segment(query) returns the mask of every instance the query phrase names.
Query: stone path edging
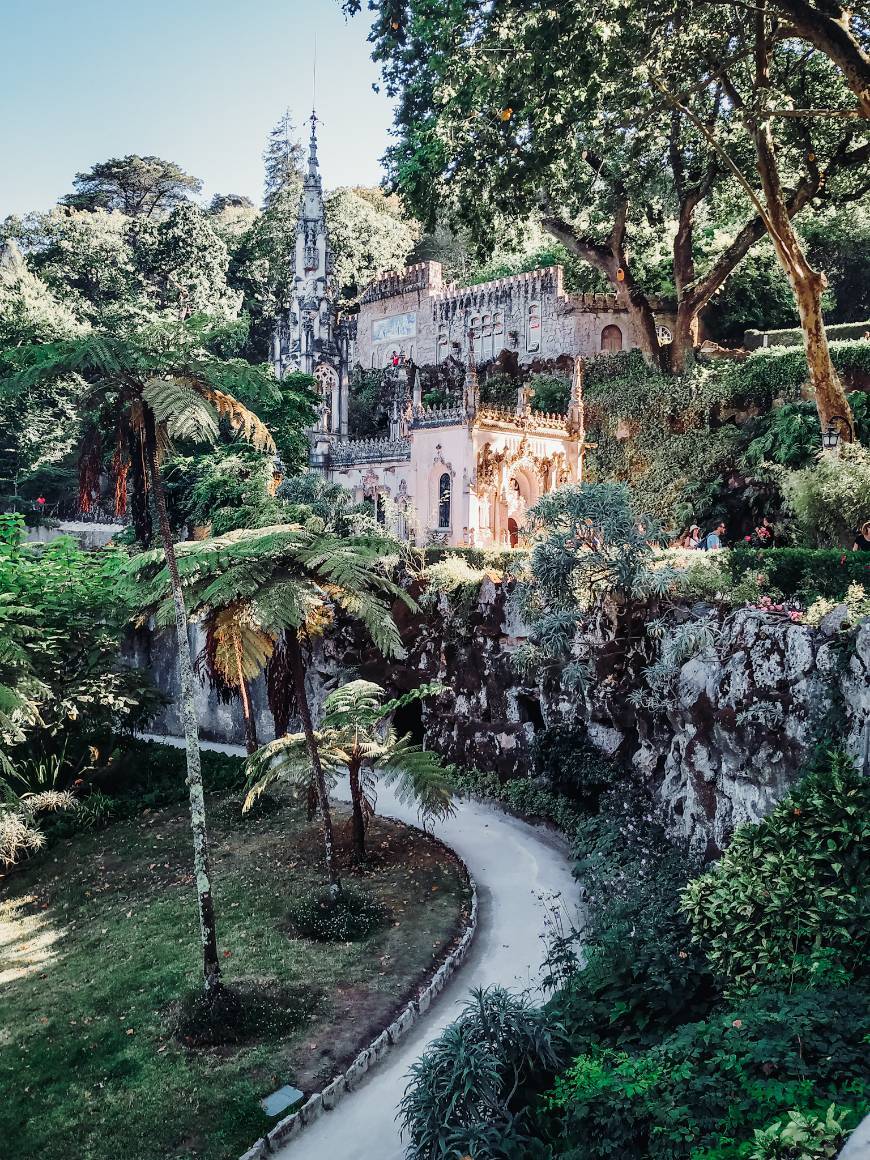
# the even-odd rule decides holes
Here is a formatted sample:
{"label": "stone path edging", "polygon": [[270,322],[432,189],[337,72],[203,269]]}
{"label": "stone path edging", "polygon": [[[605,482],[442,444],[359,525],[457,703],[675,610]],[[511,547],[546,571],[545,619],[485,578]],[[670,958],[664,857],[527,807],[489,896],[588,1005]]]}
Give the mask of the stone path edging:
{"label": "stone path edging", "polygon": [[315,1093],[294,1113],[282,1120],[242,1156],[239,1160],[263,1160],[299,1135],[325,1112],[334,1110],[346,1093],[354,1090],[367,1072],[391,1051],[426,1012],[467,956],[477,928],[478,902],[476,883],[463,862],[451,851],[462,867],[471,893],[471,904],[469,917],[459,941],[415,999],[410,1000],[397,1017],[365,1048],[361,1051],[345,1071],[319,1092]]}

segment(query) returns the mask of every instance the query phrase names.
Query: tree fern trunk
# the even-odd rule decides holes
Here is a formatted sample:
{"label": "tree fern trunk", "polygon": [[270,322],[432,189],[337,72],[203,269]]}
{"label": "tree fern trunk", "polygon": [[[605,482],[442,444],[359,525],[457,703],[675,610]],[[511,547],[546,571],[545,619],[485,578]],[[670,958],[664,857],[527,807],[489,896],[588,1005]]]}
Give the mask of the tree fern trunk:
{"label": "tree fern trunk", "polygon": [[327,790],[305,688],[304,664],[298,634],[295,629],[288,629],[285,634],[289,662],[294,684],[298,710],[306,739],[314,775],[321,818],[327,870],[331,895],[335,898],[341,893],[342,887],[336,864],[333,829]]}
{"label": "tree fern trunk", "polygon": [[245,730],[246,750],[249,755],[253,754],[258,749],[258,741],[256,729],[256,722],[252,712],[248,685],[244,675],[242,663],[241,646],[237,632],[234,641],[234,648],[240,696],[242,705]]}
{"label": "tree fern trunk", "polygon": [[362,805],[362,792],[359,779],[360,769],[358,762],[351,762],[348,766],[350,787],[352,803],[354,857],[355,861],[363,861],[365,857],[365,820]]}
{"label": "tree fern trunk", "polygon": [[170,575],[175,614],[180,691],[181,714],[185,739],[191,823],[193,839],[195,880],[198,900],[205,990],[208,995],[216,995],[221,986],[215,917],[211,884],[211,870],[206,821],[197,721],[195,712],[193,667],[188,636],[188,622],[161,477],[157,463],[155,421],[150,409],[145,407],[145,445],[147,465],[168,570]]}

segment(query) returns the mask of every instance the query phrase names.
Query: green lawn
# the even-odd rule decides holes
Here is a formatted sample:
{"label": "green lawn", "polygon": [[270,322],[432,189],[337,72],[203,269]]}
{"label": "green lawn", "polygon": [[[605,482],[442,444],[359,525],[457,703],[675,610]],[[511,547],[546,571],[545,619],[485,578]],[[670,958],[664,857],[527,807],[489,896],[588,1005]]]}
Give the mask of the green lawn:
{"label": "green lawn", "polygon": [[393,923],[361,944],[314,944],[290,937],[286,920],[287,900],[322,881],[317,832],[298,805],[285,803],[268,816],[242,820],[237,798],[210,798],[219,936],[227,981],[244,980],[271,987],[278,999],[274,1021],[258,1042],[232,1048],[190,1049],[171,1037],[173,1002],[198,980],[197,930],[186,810],[176,805],[57,843],[37,861],[0,882],[0,1152],[11,1160],[157,1160],[168,1156],[225,1160],[236,1157],[273,1123],[261,1110],[257,1100],[287,1082],[315,1091],[378,1032],[453,937],[468,896],[457,867],[437,843],[391,823],[375,821],[370,832],[372,859],[365,872],[347,876],[391,907]]}

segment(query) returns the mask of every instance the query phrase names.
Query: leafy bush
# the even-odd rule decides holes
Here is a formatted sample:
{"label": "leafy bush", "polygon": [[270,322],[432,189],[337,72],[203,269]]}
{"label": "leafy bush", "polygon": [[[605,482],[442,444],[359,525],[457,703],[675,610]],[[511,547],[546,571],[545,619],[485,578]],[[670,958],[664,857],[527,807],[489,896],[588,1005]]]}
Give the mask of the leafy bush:
{"label": "leafy bush", "polygon": [[477,796],[496,801],[525,818],[548,822],[570,837],[574,834],[583,817],[577,805],[560,792],[548,789],[536,781],[526,778],[513,778],[503,782],[493,773],[485,773],[472,769],[458,774],[454,780],[454,787],[458,793]]}
{"label": "leafy bush", "polygon": [[852,627],[870,615],[870,598],[862,585],[854,583],[849,586],[842,601],[832,601],[820,596],[805,612],[803,622],[812,626],[816,626],[837,607],[841,607],[842,615],[841,628]]}
{"label": "leafy bush", "polygon": [[498,988],[475,991],[460,1015],[410,1068],[410,1081],[400,1105],[400,1116],[409,1160],[431,1160],[451,1156],[472,1156],[477,1160],[496,1160],[527,1153],[519,1151],[529,1142],[527,1113],[517,1110],[530,1085],[558,1067],[562,1045],[560,1033],[528,1000]]}
{"label": "leafy bush", "polygon": [[859,444],[845,444],[840,447],[838,454],[821,453],[815,465],[788,474],[784,486],[785,496],[806,536],[817,545],[838,544],[851,548],[853,532],[870,518],[870,451]]}
{"label": "leafy bush", "polygon": [[759,549],[748,547],[738,546],[716,555],[736,583],[760,574],[764,576],[770,588],[781,593],[787,598],[800,598],[808,603],[820,596],[842,601],[851,583],[863,584],[870,588],[870,553],[791,548]]}
{"label": "leafy bush", "polygon": [[362,893],[345,887],[337,897],[333,898],[327,887],[307,893],[292,903],[289,910],[289,916],[294,932],[298,936],[321,942],[347,942],[360,941],[384,926],[390,919],[390,911],[379,902]]}
{"label": "leafy bush", "polygon": [[755,1131],[753,1145],[748,1154],[749,1160],[827,1160],[838,1155],[849,1134],[844,1122],[844,1113],[831,1104],[824,1116],[804,1113],[796,1109],[790,1110],[785,1120],[777,1120],[769,1128]]}
{"label": "leafy bush", "polygon": [[547,1103],[557,1122],[550,1127],[562,1160],[610,1160],[615,1156],[642,1156],[652,1160],[726,1159],[752,1156],[752,1126],[785,1116],[789,1109],[800,1108],[806,1116],[821,1112],[832,1102],[849,1106],[848,1120],[856,1123],[870,1102],[866,1057],[870,1020],[869,992],[851,988],[831,991],[766,992],[700,1022],[685,1024],[654,1046],[636,1055],[597,1045],[587,1049],[559,1079]]}
{"label": "leafy bush", "polygon": [[549,782],[556,790],[594,806],[601,792],[619,776],[618,766],[590,744],[586,728],[574,725],[555,724],[536,734],[532,745],[531,754],[535,772]]}
{"label": "leafy bush", "polygon": [[294,1032],[309,1022],[320,998],[320,993],[315,987],[304,984],[284,986],[262,980],[253,981],[243,980],[232,986],[222,985],[215,995],[207,994],[200,985],[184,995],[173,1012],[173,1031],[176,1037],[188,1046],[218,1046],[243,1043],[250,1040],[270,1040]]}
{"label": "leafy bush", "polygon": [[683,896],[683,909],[691,924],[695,941],[702,947],[724,987],[736,994],[771,986],[809,984],[870,974],[870,895],[866,889],[870,866],[870,780],[860,775],[842,753],[831,753],[760,823],[739,828],[718,866],[689,884]]}
{"label": "leafy bush", "polygon": [[425,568],[452,557],[462,558],[471,569],[492,569],[503,572],[524,562],[529,555],[525,549],[486,549],[465,547],[457,548],[449,548],[437,546],[428,546],[418,550],[416,554]]}
{"label": "leafy bush", "polygon": [[435,603],[439,594],[444,594],[452,606],[465,611],[469,610],[486,574],[484,569],[472,567],[464,556],[451,554],[438,561],[427,566],[424,573],[426,587],[420,599],[423,606],[430,606]]}
{"label": "leafy bush", "polygon": [[643,789],[622,783],[603,794],[600,814],[582,820],[575,834],[575,875],[584,888],[589,923],[583,932],[584,964],[549,1004],[574,1037],[602,1036],[616,1042],[646,1040],[688,1018],[697,1017],[708,1009],[712,994],[712,981],[703,955],[692,945],[689,924],[680,909],[680,895],[694,869],[685,854],[668,840]]}
{"label": "leafy bush", "polygon": [[[122,815],[137,812],[143,808],[161,808],[186,801],[188,796],[185,752],[183,748],[133,738],[122,741],[117,760],[109,769],[103,780],[103,790],[111,792],[117,813]],[[206,792],[224,792],[241,791],[244,785],[243,761],[241,757],[203,749],[200,753],[203,780]]]}

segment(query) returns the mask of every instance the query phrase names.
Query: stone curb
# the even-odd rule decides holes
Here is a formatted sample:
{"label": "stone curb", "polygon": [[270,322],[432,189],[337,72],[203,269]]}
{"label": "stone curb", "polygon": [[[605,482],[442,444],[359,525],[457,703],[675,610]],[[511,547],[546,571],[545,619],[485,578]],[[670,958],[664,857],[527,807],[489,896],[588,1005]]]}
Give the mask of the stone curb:
{"label": "stone curb", "polygon": [[294,1113],[282,1120],[242,1156],[239,1160],[263,1160],[295,1138],[310,1124],[327,1112],[334,1110],[346,1093],[355,1090],[368,1071],[389,1053],[415,1025],[466,958],[476,931],[478,919],[478,900],[476,883],[458,856],[451,850],[463,869],[471,894],[470,914],[463,933],[429,981],[386,1028],[356,1057],[343,1074],[336,1077],[321,1092],[315,1093]]}

